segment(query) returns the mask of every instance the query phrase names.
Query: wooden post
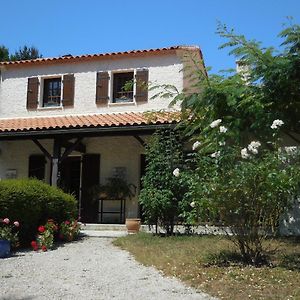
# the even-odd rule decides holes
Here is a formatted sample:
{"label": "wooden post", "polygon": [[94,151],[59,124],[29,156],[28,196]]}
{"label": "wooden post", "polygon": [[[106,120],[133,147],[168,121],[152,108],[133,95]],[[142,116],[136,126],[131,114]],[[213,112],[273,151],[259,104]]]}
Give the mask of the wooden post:
{"label": "wooden post", "polygon": [[57,186],[59,181],[60,175],[60,166],[61,146],[61,141],[57,138],[54,139],[53,149],[52,164],[51,181],[51,185],[53,186]]}

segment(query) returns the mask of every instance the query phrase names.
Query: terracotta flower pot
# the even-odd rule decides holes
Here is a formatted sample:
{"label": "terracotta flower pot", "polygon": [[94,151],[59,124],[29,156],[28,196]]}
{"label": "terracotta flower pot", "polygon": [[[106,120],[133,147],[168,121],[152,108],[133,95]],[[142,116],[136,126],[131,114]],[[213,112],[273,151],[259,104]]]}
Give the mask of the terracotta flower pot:
{"label": "terracotta flower pot", "polygon": [[136,219],[132,218],[130,218],[126,219],[126,222],[125,222],[128,233],[135,233],[139,232],[139,231],[141,224],[141,219],[135,218]]}

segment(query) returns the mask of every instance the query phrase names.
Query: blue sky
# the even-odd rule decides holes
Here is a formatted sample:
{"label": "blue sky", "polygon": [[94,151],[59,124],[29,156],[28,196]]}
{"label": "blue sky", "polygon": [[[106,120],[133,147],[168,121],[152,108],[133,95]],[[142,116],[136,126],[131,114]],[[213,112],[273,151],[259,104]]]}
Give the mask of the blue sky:
{"label": "blue sky", "polygon": [[265,46],[278,45],[280,41],[276,37],[286,20],[286,16],[294,16],[294,23],[300,23],[300,0],[223,0],[197,0],[126,0],[105,1],[101,0],[53,0],[49,1],[23,0],[14,1],[1,1],[0,10],[1,10],[0,43],[8,47],[12,53],[24,44],[36,46],[45,57],[49,57],[70,54],[74,55],[140,49],[157,48],[167,46],[186,44],[191,45],[199,45],[203,52],[206,65],[213,67],[212,71],[216,72],[221,69],[229,68],[234,66],[234,58],[227,56],[227,50],[217,50],[222,41],[215,33],[218,20],[236,29],[238,33],[244,34],[248,37],[262,41]]}

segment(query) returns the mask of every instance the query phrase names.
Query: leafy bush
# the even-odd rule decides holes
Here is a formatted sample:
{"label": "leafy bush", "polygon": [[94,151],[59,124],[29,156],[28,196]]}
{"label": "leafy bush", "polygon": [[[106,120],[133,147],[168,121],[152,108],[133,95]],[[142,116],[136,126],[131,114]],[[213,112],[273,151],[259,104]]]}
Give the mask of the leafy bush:
{"label": "leafy bush", "polygon": [[77,204],[75,198],[72,196],[55,187],[52,187],[41,181],[34,179],[16,179],[11,180],[4,180],[0,181],[0,210],[3,216],[10,216],[11,219],[17,219],[20,223],[20,229],[19,236],[21,244],[26,244],[35,238],[36,228],[41,224],[45,224],[49,218],[53,219],[60,223],[64,220],[76,217],[77,211]]}
{"label": "leafy bush", "polygon": [[36,238],[36,240],[31,242],[31,245],[35,251],[38,251],[39,247],[42,251],[46,251],[53,248],[55,232],[56,233],[58,229],[58,227],[52,219],[49,219],[45,225],[44,226],[42,225],[38,227],[38,234]]}
{"label": "leafy bush", "polygon": [[177,133],[172,130],[162,130],[156,132],[151,138],[146,147],[146,154],[147,164],[145,176],[143,178],[143,187],[140,194],[139,200],[142,205],[144,215],[148,224],[162,225],[165,229],[167,234],[173,234],[174,223],[179,214],[179,204],[182,198],[185,188],[185,186],[178,177],[179,173],[178,168],[183,163],[183,151],[182,144]]}
{"label": "leafy bush", "polygon": [[61,240],[69,242],[74,240],[78,238],[80,231],[80,225],[79,225],[77,220],[67,220],[63,222],[62,222],[59,227],[59,237]]}

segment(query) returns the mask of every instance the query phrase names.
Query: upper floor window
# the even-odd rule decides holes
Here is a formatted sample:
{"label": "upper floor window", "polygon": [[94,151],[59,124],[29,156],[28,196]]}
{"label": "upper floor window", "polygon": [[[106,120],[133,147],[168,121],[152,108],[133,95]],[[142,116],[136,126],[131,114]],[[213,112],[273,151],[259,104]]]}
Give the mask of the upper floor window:
{"label": "upper floor window", "polygon": [[128,72],[124,73],[114,73],[113,76],[113,96],[112,103],[129,102],[133,102],[133,98],[134,92],[133,93],[134,82],[134,72]]}
{"label": "upper floor window", "polygon": [[48,79],[44,79],[43,92],[43,107],[45,107],[60,106],[61,102],[61,78],[50,78]]}

